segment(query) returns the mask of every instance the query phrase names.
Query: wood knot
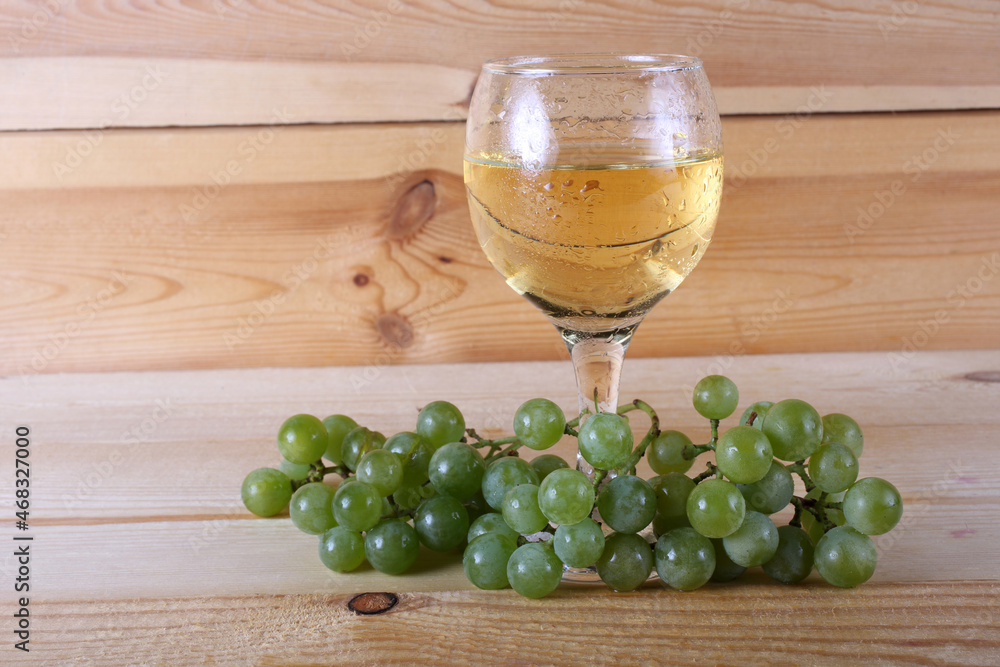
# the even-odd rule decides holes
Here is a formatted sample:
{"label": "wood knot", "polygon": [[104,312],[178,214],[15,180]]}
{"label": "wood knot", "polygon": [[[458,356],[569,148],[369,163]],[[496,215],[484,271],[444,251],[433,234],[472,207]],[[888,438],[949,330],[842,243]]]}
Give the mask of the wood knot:
{"label": "wood knot", "polygon": [[398,595],[387,592],[369,592],[357,595],[350,600],[347,605],[348,609],[356,614],[363,615],[374,615],[384,613],[393,608],[398,602]]}
{"label": "wood knot", "polygon": [[413,343],[414,333],[412,328],[405,318],[393,313],[387,313],[379,316],[375,323],[379,334],[391,345],[397,348],[404,348],[408,347]]}
{"label": "wood knot", "polygon": [[364,287],[369,283],[370,279],[366,274],[362,273],[357,273],[353,278],[353,282],[356,286],[360,287]]}
{"label": "wood knot", "polygon": [[394,240],[403,240],[415,235],[421,228],[434,214],[436,207],[436,190],[434,184],[429,180],[424,180],[412,187],[399,198],[392,214],[386,233],[387,238]]}
{"label": "wood knot", "polygon": [[965,379],[978,382],[988,382],[995,383],[1000,382],[1000,371],[980,371],[968,373],[964,377]]}

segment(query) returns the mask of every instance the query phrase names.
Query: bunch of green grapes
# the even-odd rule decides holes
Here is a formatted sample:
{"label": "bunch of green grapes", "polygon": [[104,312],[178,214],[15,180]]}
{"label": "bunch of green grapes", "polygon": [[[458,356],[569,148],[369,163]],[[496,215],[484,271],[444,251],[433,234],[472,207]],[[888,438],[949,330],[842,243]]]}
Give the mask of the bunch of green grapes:
{"label": "bunch of green grapes", "polygon": [[[740,398],[734,382],[722,376],[707,376],[696,385],[692,404],[710,423],[712,440],[699,446],[678,430],[661,430],[659,415],[638,399],[614,413],[585,414],[569,422],[558,405],[542,397],[527,401],[515,412],[512,437],[488,441],[466,426],[462,412],[450,402],[436,401],[420,410],[414,429],[387,438],[341,414],[320,419],[300,414],[285,421],[278,433],[281,467],[256,469],[243,482],[242,497],[249,511],[267,517],[289,510],[292,522],[306,533],[318,535],[320,561],[336,572],[350,572],[366,560],[379,571],[396,575],[411,568],[422,546],[438,552],[463,548],[463,569],[473,585],[487,590],[511,587],[525,597],[539,598],[555,591],[567,570],[590,570],[615,591],[635,590],[655,573],[665,586],[691,591],[710,581],[730,581],[756,565],[776,581],[796,584],[816,569],[831,584],[849,588],[870,579],[875,569],[876,552],[870,536],[888,532],[901,518],[902,504],[897,488],[877,477],[857,479],[864,438],[856,421],[843,414],[821,415],[804,401],[756,402],[743,411],[739,424],[719,434],[719,422],[735,412]],[[587,475],[552,453],[523,459],[518,449],[546,450],[566,436],[576,438],[579,454],[595,471]],[[635,444],[628,414],[636,409],[648,415],[650,425],[644,437]],[[688,476],[698,456],[709,451],[716,455],[700,474]],[[795,510],[787,525],[777,526],[771,517],[791,504]],[[635,473],[643,456],[656,476],[646,480]],[[323,481],[328,472],[342,477],[336,488]],[[805,493],[797,497],[793,475],[800,476]]]}

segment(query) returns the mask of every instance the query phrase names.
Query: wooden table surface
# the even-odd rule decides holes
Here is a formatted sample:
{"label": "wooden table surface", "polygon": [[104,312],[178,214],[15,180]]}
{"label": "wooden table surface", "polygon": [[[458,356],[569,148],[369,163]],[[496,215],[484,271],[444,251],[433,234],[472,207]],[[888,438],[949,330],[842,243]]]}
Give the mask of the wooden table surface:
{"label": "wooden table surface", "polygon": [[[512,593],[475,590],[462,575],[459,554],[422,553],[414,572],[401,576],[381,575],[367,566],[346,576],[327,571],[318,560],[316,538],[300,533],[285,518],[255,519],[240,505],[239,486],[248,470],[279,462],[273,435],[284,418],[295,413],[345,413],[385,433],[411,429],[419,406],[433,399],[450,399],[463,409],[469,425],[490,436],[508,432],[515,407],[530,396],[547,395],[568,410],[575,405],[570,364],[553,362],[84,374],[12,375],[0,380],[4,440],[4,537],[0,664],[217,664],[600,663],[840,663],[999,664],[1000,655],[1000,351],[907,354],[865,353],[628,360],[621,399],[643,398],[658,410],[667,426],[707,439],[708,428],[689,405],[689,387],[704,374],[722,369],[741,386],[741,407],[751,401],[803,397],[823,412],[845,412],[858,419],[866,435],[861,476],[883,476],[900,488],[906,508],[902,522],[892,533],[875,539],[881,557],[873,580],[853,590],[834,589],[813,574],[803,585],[782,586],[751,570],[740,581],[682,594],[651,583],[635,593],[613,594],[603,587],[565,586],[539,602]],[[16,563],[13,536],[30,536],[30,654],[13,649]],[[13,497],[15,427],[30,428],[30,530],[16,531]],[[359,616],[347,607],[352,597],[364,592],[391,592],[399,602],[384,614]],[[566,441],[556,451],[569,456]]]}

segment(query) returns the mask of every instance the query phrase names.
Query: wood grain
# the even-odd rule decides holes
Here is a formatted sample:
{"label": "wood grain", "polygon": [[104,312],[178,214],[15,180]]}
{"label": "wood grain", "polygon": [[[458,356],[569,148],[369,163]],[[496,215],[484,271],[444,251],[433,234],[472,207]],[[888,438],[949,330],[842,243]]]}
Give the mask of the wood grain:
{"label": "wood grain", "polygon": [[[800,396],[823,412],[840,411],[856,416],[866,433],[861,475],[886,477],[900,488],[906,511],[897,529],[876,539],[880,563],[873,580],[854,590],[833,589],[813,575],[801,586],[777,585],[753,570],[738,582],[680,594],[651,583],[634,594],[613,594],[602,588],[564,586],[544,601],[526,601],[510,591],[478,592],[464,579],[458,554],[422,553],[414,572],[394,578],[368,568],[338,576],[319,564],[314,538],[298,532],[286,517],[259,520],[240,506],[237,489],[246,471],[278,460],[272,434],[285,417],[296,412],[345,412],[386,433],[411,428],[418,407],[434,397],[454,400],[472,425],[492,435],[509,433],[509,418],[523,399],[545,394],[570,411],[576,400],[567,362],[397,366],[378,369],[377,378],[359,387],[358,367],[43,375],[0,380],[0,430],[11,434],[17,424],[30,426],[32,443],[32,661],[42,664],[340,664],[409,664],[418,650],[422,661],[451,664],[524,662],[533,664],[734,662],[780,664],[836,664],[860,660],[896,664],[995,664],[1000,657],[1000,566],[997,562],[1000,480],[997,447],[1000,351],[921,353],[895,373],[880,353],[744,356],[727,373],[740,385],[742,402]],[[632,360],[626,367],[622,396],[646,398],[669,425],[701,439],[709,430],[689,405],[690,388],[713,358]],[[383,615],[358,616],[346,607],[355,594],[393,592],[399,602]],[[0,567],[6,578],[13,570],[13,555],[3,554]],[[9,439],[0,452],[14,454]],[[570,455],[565,441],[555,451]],[[9,542],[12,523],[2,530]]]}
{"label": "wood grain", "polygon": [[[472,233],[461,177],[462,125],[367,125],[19,133],[0,135],[0,228],[0,341],[4,348],[0,372],[17,375],[69,371],[345,364],[382,366],[397,363],[565,358],[565,350],[544,317],[507,287],[485,260]],[[996,223],[1000,118],[995,111],[941,114],[742,117],[726,119],[727,185],[715,242],[696,272],[647,319],[633,342],[630,356],[719,355],[718,364],[745,353],[869,350],[895,351],[901,364],[919,350],[998,347],[1000,322],[1000,228]]]}
{"label": "wood grain", "polygon": [[0,130],[28,129],[259,124],[273,122],[274,110],[287,107],[291,115],[281,122],[308,123],[404,120],[453,120],[461,118],[481,63],[488,58],[529,53],[594,51],[681,52],[703,56],[725,113],[782,113],[796,111],[814,88],[824,86],[838,92],[828,111],[996,108],[1000,105],[998,6],[995,0],[873,3],[857,0],[834,5],[817,1],[701,0],[687,3],[572,0],[455,3],[438,0],[263,0],[167,0],[163,2],[83,0],[39,4],[22,0],[9,4],[0,20],[0,100]]}

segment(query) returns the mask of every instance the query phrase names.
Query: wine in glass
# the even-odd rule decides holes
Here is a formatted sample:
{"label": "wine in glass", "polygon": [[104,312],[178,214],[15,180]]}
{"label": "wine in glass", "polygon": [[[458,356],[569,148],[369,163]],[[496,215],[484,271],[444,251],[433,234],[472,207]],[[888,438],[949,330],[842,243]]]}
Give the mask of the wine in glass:
{"label": "wine in glass", "polygon": [[[472,218],[480,244],[489,260],[513,289],[536,305],[557,328],[570,351],[576,374],[582,418],[591,410],[615,412],[622,362],[630,339],[649,310],[681,283],[702,257],[710,242],[719,209],[723,172],[721,125],[711,89],[699,58],[672,55],[569,55],[492,60],[484,65],[473,94],[467,126],[464,172]],[[589,473],[593,470],[580,458],[578,466]]]}

